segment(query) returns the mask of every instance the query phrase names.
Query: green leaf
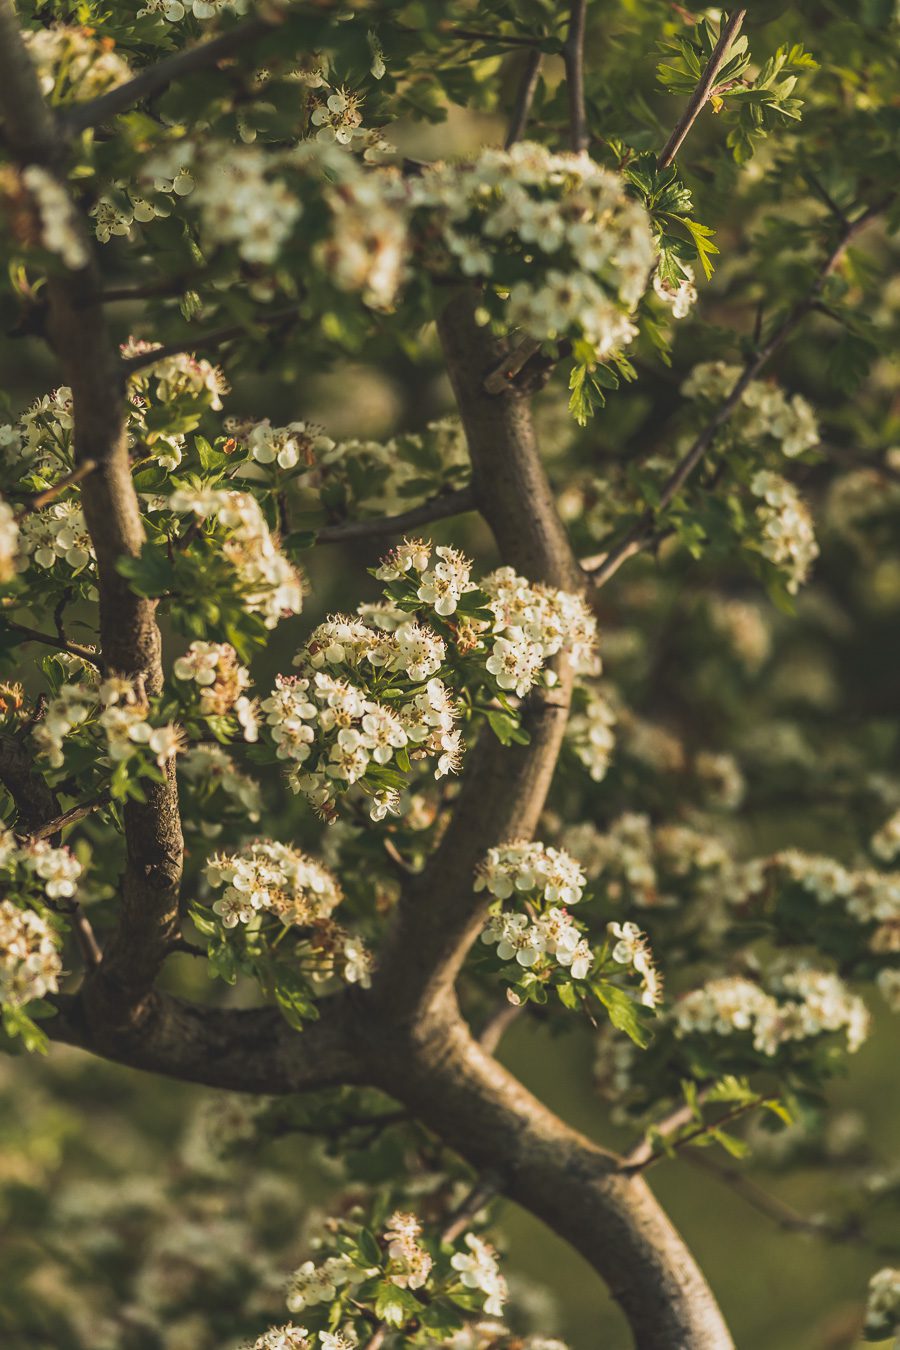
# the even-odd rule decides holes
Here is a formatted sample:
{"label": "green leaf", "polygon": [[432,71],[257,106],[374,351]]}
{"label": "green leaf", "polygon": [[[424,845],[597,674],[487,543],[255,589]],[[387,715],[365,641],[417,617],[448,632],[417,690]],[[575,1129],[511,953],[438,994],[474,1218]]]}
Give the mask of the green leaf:
{"label": "green leaf", "polygon": [[614,1027],[628,1035],[632,1041],[641,1048],[647,1048],[652,1038],[651,1033],[641,1018],[638,1005],[625,991],[609,983],[601,982],[593,985],[593,991],[598,999],[605,1008]]}
{"label": "green leaf", "polygon": [[530,743],[530,736],[518,723],[514,718],[504,712],[489,709],[485,711],[485,717],[497,739],[506,747],[513,743],[524,745]]}

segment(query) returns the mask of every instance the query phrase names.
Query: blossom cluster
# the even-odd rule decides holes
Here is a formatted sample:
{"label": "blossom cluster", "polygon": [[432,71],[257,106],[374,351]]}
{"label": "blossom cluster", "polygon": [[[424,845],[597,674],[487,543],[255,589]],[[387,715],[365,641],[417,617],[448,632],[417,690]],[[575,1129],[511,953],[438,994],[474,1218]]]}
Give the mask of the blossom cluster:
{"label": "blossom cluster", "polygon": [[869,1282],[867,1303],[865,1314],[865,1330],[869,1338],[881,1340],[900,1333],[900,1269],[885,1267],[872,1276]]}
{"label": "blossom cluster", "polygon": [[825,908],[833,907],[850,918],[866,932],[867,947],[874,953],[889,954],[900,952],[900,873],[877,871],[871,868],[848,869],[829,857],[808,854],[798,850],[783,850],[765,861],[765,869],[758,882],[756,889],[761,885],[762,877],[783,887],[787,883],[793,882]]}
{"label": "blossom cluster", "polygon": [[587,695],[583,710],[575,712],[569,719],[566,730],[566,740],[576,757],[588,772],[593,782],[600,782],[606,777],[611,761],[616,739],[614,730],[617,720],[616,712],[610,700],[599,689],[591,689]]}
{"label": "blossom cluster", "polygon": [[206,20],[216,17],[223,11],[231,11],[237,14],[243,14],[247,12],[250,0],[189,0],[185,5],[179,0],[144,0],[143,8],[137,11],[137,16],[159,14],[169,23],[179,23],[188,13],[198,20]]}
{"label": "blossom cluster", "polygon": [[317,920],[329,917],[343,897],[336,879],[328,870],[303,853],[276,841],[258,841],[247,846],[239,852],[214,855],[206,864],[205,875],[210,888],[223,893],[211,906],[225,928],[248,924],[256,914],[267,913],[276,916],[284,926],[309,926]]}
{"label": "blossom cluster", "polygon": [[[457,705],[440,678],[419,677],[402,689],[402,698],[388,703],[369,696],[362,684],[338,677],[309,663],[309,675],[291,677],[277,676],[275,689],[261,706],[278,758],[290,761],[288,781],[293,791],[303,793],[324,816],[333,815],[336,797],[364,779],[372,793],[371,815],[376,821],[397,810],[398,794],[393,782],[383,772],[392,761],[403,767],[410,759],[434,758],[436,778],[458,769],[462,752],[462,736],[456,727]],[[413,633],[415,670],[429,669],[433,660],[431,639]],[[300,655],[300,664],[307,666],[310,644]],[[340,659],[334,665],[349,664]]]}
{"label": "blossom cluster", "polygon": [[[501,567],[483,578],[479,587],[494,622],[466,615],[457,627],[457,644],[470,651],[477,649],[486,651],[485,667],[501,689],[523,697],[538,681],[549,658],[561,653],[577,671],[596,671],[596,621],[581,596],[541,584],[533,585],[509,567]],[[402,584],[392,591],[400,604],[418,602],[444,619],[454,616],[461,607],[464,597],[479,590],[471,576],[471,563],[459,551],[447,546],[432,547],[423,541],[407,539],[384,558],[374,575],[384,581]]]}
{"label": "blossom cluster", "polygon": [[[288,1277],[285,1302],[290,1313],[301,1313],[313,1327],[327,1318],[330,1327],[341,1326],[342,1345],[355,1346],[358,1333],[366,1328],[366,1313],[373,1289],[390,1285],[405,1293],[385,1315],[388,1322],[398,1332],[416,1323],[423,1308],[437,1297],[459,1302],[459,1306],[469,1312],[473,1295],[481,1301],[486,1316],[500,1318],[509,1293],[493,1247],[475,1232],[467,1232],[451,1252],[432,1241],[424,1242],[422,1225],[415,1215],[400,1209],[390,1214],[377,1234],[349,1221],[329,1220],[315,1259],[307,1259]],[[437,1333],[428,1331],[426,1322],[424,1340],[437,1339]],[[311,1333],[301,1328],[302,1334],[311,1337]]]}
{"label": "blossom cluster", "polygon": [[103,735],[105,753],[113,763],[121,763],[146,746],[161,769],[185,747],[183,730],[173,721],[155,725],[149,720],[151,713],[150,705],[142,689],[127,678],[111,674],[97,686],[63,684],[48,704],[41,720],[36,723],[32,732],[40,753],[46,756],[52,768],[61,768],[64,764],[64,741],[78,727],[98,728]]}
{"label": "blossom cluster", "polygon": [[867,1037],[870,1015],[861,999],[850,992],[843,980],[832,972],[801,965],[773,975],[770,981],[771,994],[754,981],[743,976],[718,977],[677,1000],[672,1011],[676,1034],[682,1036],[695,1034],[729,1036],[736,1032],[750,1035],[754,1049],[769,1058],[774,1057],[783,1045],[843,1031],[849,1053],[856,1051]]}
{"label": "blossom cluster", "polygon": [[179,488],[163,503],[172,511],[193,516],[221,536],[221,553],[234,570],[246,612],[260,615],[266,628],[274,628],[282,618],[298,613],[302,610],[303,587],[301,577],[279,548],[269,528],[259,503],[250,493],[218,488],[197,489]]}
{"label": "blossom cluster", "polygon": [[437,226],[448,257],[448,268],[468,277],[491,278],[502,288],[508,288],[508,300],[500,311],[510,326],[519,326],[537,340],[571,337],[587,339],[599,359],[625,347],[638,332],[629,315],[644,292],[657,257],[647,211],[627,195],[621,178],[593,162],[586,154],[556,154],[535,143],[519,142],[508,150],[484,149],[472,163],[435,165],[408,185],[412,210],[423,213],[430,233]]}
{"label": "blossom cluster", "polygon": [[810,512],[796,488],[779,474],[761,469],[750,482],[751,493],[762,499],[755,513],[760,534],[759,549],[785,576],[785,585],[790,594],[795,594],[806,580],[812,565],[819,553]]}
{"label": "blossom cluster", "polygon": [[539,966],[543,969],[550,960],[577,980],[586,979],[594,964],[594,956],[580,926],[573,922],[566,910],[552,905],[546,912],[531,920],[526,914],[501,911],[490,918],[482,931],[481,940],[487,945],[496,945],[497,955],[502,962],[514,961],[526,969]]}
{"label": "blossom cluster", "polygon": [[589,822],[573,825],[563,832],[563,843],[581,856],[586,874],[601,886],[609,900],[643,908],[674,908],[680,899],[702,897],[710,899],[720,891],[731,866],[727,848],[717,836],[687,825],[671,823],[654,826],[644,813],[628,812],[615,819],[604,834]]}
{"label": "blossom cluster", "polygon": [[131,78],[131,72],[126,62],[114,49],[109,39],[100,39],[91,28],[84,27],[56,25],[50,27],[24,30],[23,35],[30,57],[36,68],[42,92],[54,104],[92,99]]}
{"label": "blossom cluster", "polygon": [[[729,423],[729,433],[746,442],[756,442],[765,438],[776,442],[786,457],[795,458],[819,443],[819,435],[815,414],[810,404],[800,395],[787,396],[774,380],[750,380],[742,393],[739,406]],[[743,368],[723,361],[711,361],[696,366],[682,386],[682,393],[688,398],[716,404],[724,403],[743,373]]]}
{"label": "blossom cluster", "polygon": [[10,581],[14,577],[16,570],[17,555],[19,546],[19,529],[14,510],[4,499],[0,498],[0,584]]}
{"label": "blossom cluster", "polygon": [[54,933],[45,920],[33,909],[22,909],[9,900],[4,898],[0,903],[0,1006],[16,1009],[57,990],[62,967]]}
{"label": "blossom cluster", "polygon": [[207,717],[222,717],[233,713],[242,729],[245,741],[252,742],[258,738],[258,711],[255,701],[248,698],[244,691],[251,686],[250,676],[247,668],[239,664],[235,650],[229,643],[216,643],[197,640],[192,642],[186,654],[176,659],[172,672],[179,681],[198,685],[200,713]]}
{"label": "blossom cluster", "polygon": [[567,852],[537,842],[518,841],[491,848],[476,870],[475,891],[486,890],[497,899],[506,900],[518,892],[537,892],[547,904],[573,905],[581,900],[586,882],[581,865]]}
{"label": "blossom cluster", "polygon": [[21,174],[23,184],[30,192],[36,206],[39,222],[39,239],[42,247],[59,256],[67,267],[76,270],[86,266],[89,255],[78,226],[78,221],[73,203],[67,191],[54,175],[40,165],[25,166]]}
{"label": "blossom cluster", "polygon": [[20,559],[26,566],[29,558],[42,570],[51,571],[59,564],[64,564],[70,575],[79,575],[95,557],[82,509],[74,499],[64,499],[53,502],[41,510],[28,514],[22,521],[19,529]]}

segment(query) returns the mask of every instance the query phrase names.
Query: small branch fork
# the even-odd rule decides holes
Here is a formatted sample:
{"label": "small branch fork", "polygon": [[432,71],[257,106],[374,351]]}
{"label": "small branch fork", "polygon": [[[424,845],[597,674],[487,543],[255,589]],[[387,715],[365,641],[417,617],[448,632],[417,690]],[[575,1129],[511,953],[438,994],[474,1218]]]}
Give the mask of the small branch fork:
{"label": "small branch fork", "polygon": [[717,42],[699,82],[683,114],[676,125],[658,159],[658,167],[663,170],[672,163],[681,146],[713,92],[717,75],[727,58],[731,45],[740,32],[747,13],[747,8],[739,8],[731,17],[721,31]]}

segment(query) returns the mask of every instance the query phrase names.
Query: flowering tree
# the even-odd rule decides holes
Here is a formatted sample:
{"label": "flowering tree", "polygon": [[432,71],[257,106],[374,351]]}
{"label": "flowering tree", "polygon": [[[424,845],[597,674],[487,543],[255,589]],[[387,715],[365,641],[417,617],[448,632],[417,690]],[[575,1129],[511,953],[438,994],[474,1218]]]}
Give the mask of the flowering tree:
{"label": "flowering tree", "polygon": [[[245,1251],[241,1295],[224,1321],[193,1321],[190,1345],[317,1346],[560,1347],[540,1330],[521,1339],[490,1235],[492,1198],[509,1196],[573,1245],[610,1285],[641,1348],[731,1346],[712,1291],[642,1175],[665,1158],[706,1168],[784,1222],[787,1211],[719,1158],[783,1134],[821,1147],[826,1082],[868,1037],[867,985],[900,1006],[900,790],[884,729],[891,694],[846,658],[898,609],[896,395],[886,355],[898,329],[891,234],[898,224],[894,6],[870,0],[856,21],[815,0],[731,12],[545,0],[347,5],[321,0],[145,0],[145,4],[0,1],[1,202],[10,304],[38,372],[45,343],[58,369],[53,388],[0,426],[3,642],[0,999],[9,1045],[36,1051],[58,1042],[135,1069],[244,1094],[244,1107],[212,1108],[221,1144],[292,1131],[328,1138],[349,1169],[350,1194],[289,1278],[279,1326],[245,1292],[265,1282]],[[449,376],[455,415],[400,427],[392,440],[340,439],[308,421],[237,414],[258,370],[292,383],[347,360]],[[513,1020],[595,1031],[598,1091],[633,1143],[617,1154],[570,1129],[494,1058]],[[192,1245],[155,1238],[138,1303],[160,1326],[116,1324],[110,1345],[171,1345],[169,1269]],[[408,159],[393,147],[461,105],[480,114],[479,133],[443,159]],[[876,1237],[867,1335],[884,1337],[900,1322],[897,1251]],[[322,616],[302,573],[340,545],[348,612]],[[867,1211],[788,1225],[868,1241]],[[840,856],[805,851],[817,811]],[[200,956],[217,982],[205,989],[183,967]],[[234,1263],[243,1215],[218,1238]],[[253,673],[273,651],[287,654],[275,679]],[[64,1344],[100,1344],[74,1320]],[[168,1198],[185,1223],[191,1198]]]}

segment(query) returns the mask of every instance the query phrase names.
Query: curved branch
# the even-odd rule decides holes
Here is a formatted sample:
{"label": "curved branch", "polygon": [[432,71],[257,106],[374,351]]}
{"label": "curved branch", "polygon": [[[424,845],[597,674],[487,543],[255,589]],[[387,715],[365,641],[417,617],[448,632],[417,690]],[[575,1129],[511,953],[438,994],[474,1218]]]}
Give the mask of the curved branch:
{"label": "curved branch", "polygon": [[698,1267],[641,1178],[621,1175],[619,1160],[564,1124],[473,1042],[461,1022],[455,1019],[412,1047],[404,1044],[395,1050],[375,1023],[369,1054],[378,1067],[379,1085],[399,1099],[475,1168],[495,1176],[504,1195],[525,1207],[581,1253],[604,1279],[626,1315],[639,1350],[733,1350],[729,1332]]}
{"label": "curved branch", "polygon": [[80,995],[56,999],[57,1016],[42,1024],[51,1040],[72,1046],[125,1066],[211,1087],[255,1093],[285,1094],[359,1081],[359,1069],[336,1001],[323,1018],[299,1034],[288,1025],[276,1008],[241,1010],[210,1008],[186,1002],[154,990],[142,1001],[140,1016],[127,1025],[117,1024],[117,1006],[109,1006],[103,985],[96,979],[86,983]]}
{"label": "curved branch", "polygon": [[[466,954],[481,928],[489,897],[473,892],[474,869],[490,847],[504,840],[529,837],[536,829],[554,771],[568,716],[571,682],[567,666],[561,664],[558,683],[553,689],[535,690],[524,706],[523,723],[531,738],[527,746],[503,747],[487,729],[471,755],[447,833],[421,875],[409,882],[388,939],[378,985],[397,1018],[413,1020],[448,998]],[[474,321],[474,295],[467,290],[451,302],[437,323],[472,458],[474,499],[493,532],[503,560],[530,579],[573,591],[582,590],[583,580],[541,463],[528,397],[514,390],[495,397],[484,391],[484,372],[498,363],[498,342]]]}
{"label": "curved branch", "polygon": [[[155,616],[156,602],[136,595],[118,570],[120,558],[139,555],[145,536],[131,474],[125,427],[125,409],[119,355],[105,325],[100,274],[84,226],[81,231],[89,264],[48,277],[49,336],[73,393],[75,465],[91,461],[96,466],[81,484],[82,508],[96,554],[100,608],[101,657],[106,669],[140,681],[148,693],[156,694],[162,686],[161,639]],[[178,923],[178,898],[183,848],[174,772],[170,765],[164,782],[149,784],[145,803],[129,801],[124,808],[126,855],[119,926],[112,937],[95,978],[117,990],[120,1018],[127,1021],[151,986]],[[60,166],[62,148],[56,120],[45,103],[10,0],[0,0],[0,102],[7,143],[19,164],[37,163],[55,175],[61,188],[68,190]]]}

